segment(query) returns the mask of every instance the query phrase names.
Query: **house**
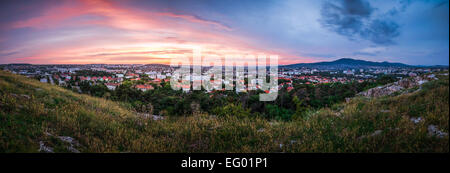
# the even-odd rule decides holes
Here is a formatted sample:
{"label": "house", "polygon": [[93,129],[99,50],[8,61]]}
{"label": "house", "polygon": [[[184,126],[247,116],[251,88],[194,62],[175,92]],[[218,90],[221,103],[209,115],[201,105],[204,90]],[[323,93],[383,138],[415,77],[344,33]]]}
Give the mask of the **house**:
{"label": "house", "polygon": [[40,82],[44,83],[48,83],[48,82],[47,78],[42,78],[41,77]]}
{"label": "house", "polygon": [[166,77],[166,75],[157,74],[157,78],[160,79],[165,79]]}
{"label": "house", "polygon": [[139,77],[139,75],[138,74],[130,73],[128,74],[127,74],[125,78],[130,79],[130,78]]}
{"label": "house", "polygon": [[417,76],[417,74],[412,72],[411,71],[408,75],[411,77],[413,77]]}
{"label": "house", "polygon": [[121,83],[105,83],[106,87],[110,90],[115,90],[117,86],[121,85],[119,84]]}
{"label": "house", "polygon": [[60,86],[63,85],[67,84],[66,83],[66,82],[60,79],[58,79],[58,82]]}
{"label": "house", "polygon": [[183,85],[181,86],[183,91],[184,92],[186,93],[190,92],[191,86],[189,85]]}
{"label": "house", "polygon": [[87,77],[82,76],[78,77],[80,78],[80,81],[84,81],[88,80]]}
{"label": "house", "polygon": [[146,85],[139,84],[141,85],[136,85],[135,88],[144,92],[149,90],[153,90],[155,88],[151,85],[145,84]]}
{"label": "house", "polygon": [[287,87],[287,91],[289,92],[295,88],[291,86],[289,87]]}
{"label": "house", "polygon": [[161,81],[160,79],[155,79],[150,82],[151,83],[155,84],[160,85]]}

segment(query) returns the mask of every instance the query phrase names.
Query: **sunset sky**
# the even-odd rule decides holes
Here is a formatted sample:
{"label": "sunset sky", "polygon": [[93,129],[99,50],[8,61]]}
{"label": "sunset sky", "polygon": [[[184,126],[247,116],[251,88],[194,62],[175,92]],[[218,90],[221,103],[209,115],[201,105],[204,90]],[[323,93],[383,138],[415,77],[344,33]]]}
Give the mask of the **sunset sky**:
{"label": "sunset sky", "polygon": [[222,0],[218,1],[202,0],[147,0],[100,1],[84,0],[77,1],[49,0],[17,0],[7,1],[1,0],[0,5],[0,63],[67,64],[83,64],[100,63],[117,64],[124,63],[129,64],[170,63],[170,58],[180,55],[191,56],[193,47],[201,47],[204,55],[247,54],[278,54],[280,64],[288,64],[306,62],[329,61],[341,58],[351,58],[378,61],[400,62],[415,65],[449,65],[449,0],[370,0],[339,0],[335,1],[321,0]]}

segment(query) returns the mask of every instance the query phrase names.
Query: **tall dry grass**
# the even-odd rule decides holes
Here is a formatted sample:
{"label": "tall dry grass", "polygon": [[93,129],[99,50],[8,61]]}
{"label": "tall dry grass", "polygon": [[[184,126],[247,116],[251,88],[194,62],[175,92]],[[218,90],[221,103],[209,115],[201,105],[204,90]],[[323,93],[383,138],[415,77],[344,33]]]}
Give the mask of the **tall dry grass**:
{"label": "tall dry grass", "polygon": [[[448,76],[440,76],[440,80],[428,83],[418,92],[391,97],[373,99],[355,98],[349,103],[344,103],[309,113],[305,118],[291,121],[274,121],[255,117],[227,116],[217,117],[205,114],[199,114],[183,117],[167,117],[163,120],[155,120],[140,116],[131,110],[129,105],[75,93],[71,91],[0,70],[0,152],[38,152],[40,142],[44,142],[46,146],[52,147],[55,152],[69,152],[67,143],[60,140],[55,136],[71,136],[81,144],[75,148],[82,152],[276,152],[449,152],[448,136],[441,138],[430,136],[427,129],[428,125],[435,125],[444,132],[448,133],[449,102]],[[417,124],[411,121],[410,117],[420,117],[425,120]]]}

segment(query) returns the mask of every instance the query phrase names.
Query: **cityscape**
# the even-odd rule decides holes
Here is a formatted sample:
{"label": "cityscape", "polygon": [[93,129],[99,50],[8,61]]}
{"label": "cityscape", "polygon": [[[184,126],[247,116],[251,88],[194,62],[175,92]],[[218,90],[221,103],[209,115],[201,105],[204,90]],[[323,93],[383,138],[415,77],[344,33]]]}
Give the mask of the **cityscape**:
{"label": "cityscape", "polygon": [[248,168],[252,170],[288,168],[301,171],[303,166],[310,166],[314,169],[344,167],[362,162],[369,168],[381,168],[404,160],[413,169],[428,160],[435,166],[448,159],[449,145],[449,0],[318,0],[314,1],[302,0],[169,0],[0,0],[0,110],[0,161],[28,160],[46,162],[35,166],[72,164],[63,170],[86,164],[74,164],[73,160],[95,164],[99,161],[106,161],[105,167],[123,166],[122,161],[131,161],[135,165],[152,168],[210,171]]}
{"label": "cityscape", "polygon": [[[125,81],[134,82],[133,88],[144,92],[148,90],[152,90],[156,87],[162,87],[161,82],[169,83],[171,76],[176,68],[172,67],[168,65],[156,64],[145,65],[141,64],[123,65],[125,64],[102,64],[80,65],[42,65],[20,64],[1,65],[3,70],[33,78],[38,80],[43,83],[47,83],[68,88],[80,93],[87,93],[79,88],[82,84],[95,85],[103,85],[109,90],[114,90]],[[413,77],[427,73],[438,72],[442,70],[448,70],[448,68],[442,67],[391,67],[386,67],[349,68],[342,70],[341,68],[333,69],[307,68],[304,67],[296,68],[289,67],[285,68],[281,67],[278,73],[278,79],[284,81],[279,84],[278,89],[286,88],[288,90],[293,90],[293,80],[298,84],[314,85],[330,83],[345,83],[371,81],[376,81],[378,77],[385,75],[393,76],[397,79],[401,79],[405,77]],[[192,82],[195,78],[201,80],[203,76],[191,76]],[[190,92],[190,87],[183,91]],[[232,81],[227,81],[232,83],[236,81],[235,77]],[[221,79],[223,83],[226,80]]]}

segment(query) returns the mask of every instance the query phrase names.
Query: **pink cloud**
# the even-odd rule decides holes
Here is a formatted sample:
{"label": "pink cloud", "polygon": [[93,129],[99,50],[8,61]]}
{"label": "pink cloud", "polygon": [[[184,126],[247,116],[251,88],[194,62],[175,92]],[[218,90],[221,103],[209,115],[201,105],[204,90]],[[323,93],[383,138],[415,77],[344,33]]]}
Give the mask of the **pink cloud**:
{"label": "pink cloud", "polygon": [[[120,32],[112,33],[100,30],[91,37],[71,37],[49,42],[43,42],[50,38],[44,38],[28,45],[27,49],[32,49],[31,56],[15,59],[19,61],[39,62],[45,61],[49,63],[91,63],[95,62],[120,63],[151,63],[159,60],[151,57],[157,55],[169,55],[187,53],[180,50],[188,45],[202,47],[207,54],[215,54],[219,55],[230,54],[276,54],[280,56],[280,63],[288,63],[294,61],[290,59],[285,59],[281,57],[295,57],[290,55],[274,51],[268,51],[250,45],[246,38],[240,37],[224,31],[233,31],[230,27],[214,21],[205,20],[195,16],[170,13],[153,12],[145,11],[134,8],[120,6],[109,1],[98,0],[98,1],[85,0],[74,3],[65,3],[60,6],[48,9],[40,16],[13,23],[11,27],[16,28],[30,27],[38,30],[53,29],[76,26],[89,27],[108,27],[121,30]],[[70,20],[84,15],[94,15],[102,17],[89,20],[77,21]],[[173,22],[173,20],[179,20],[184,22]],[[169,48],[176,49],[170,53]],[[163,62],[168,63],[167,58]],[[55,35],[50,37],[59,38]],[[121,58],[128,61],[119,60]]]}

